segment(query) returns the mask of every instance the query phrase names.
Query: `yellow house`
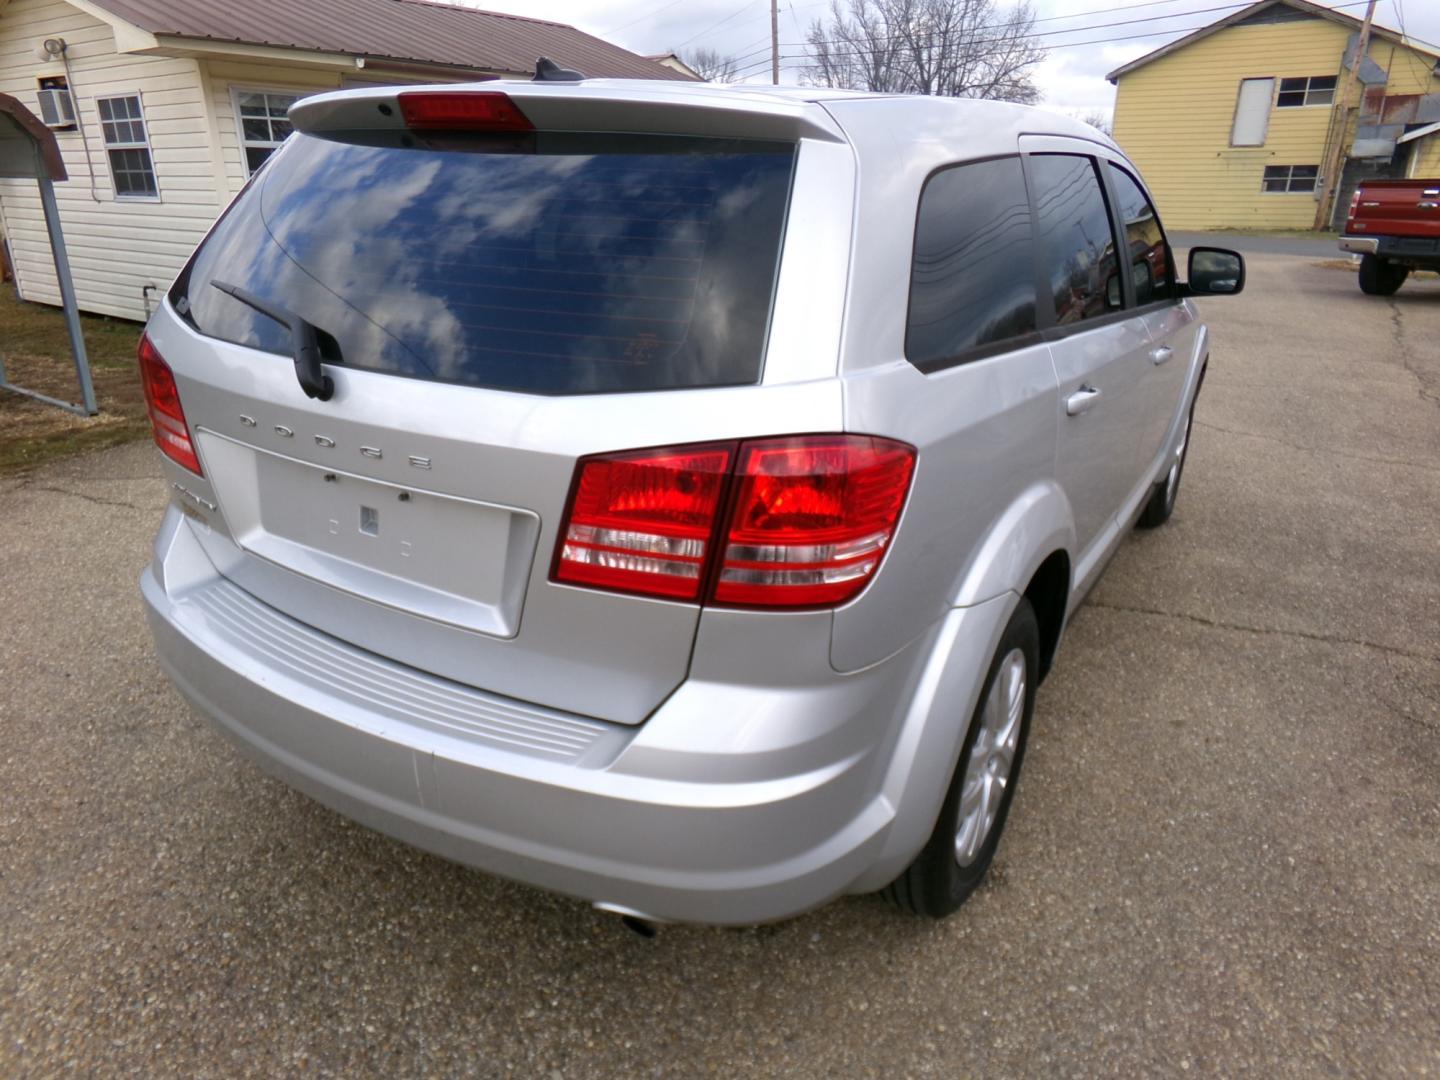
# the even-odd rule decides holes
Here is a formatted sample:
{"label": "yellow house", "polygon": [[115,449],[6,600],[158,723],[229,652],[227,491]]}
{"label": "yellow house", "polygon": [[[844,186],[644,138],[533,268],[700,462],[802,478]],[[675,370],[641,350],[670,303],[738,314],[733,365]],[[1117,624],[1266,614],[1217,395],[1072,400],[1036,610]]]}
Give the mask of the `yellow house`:
{"label": "yellow house", "polygon": [[1113,136],[1143,171],[1168,226],[1183,229],[1232,228],[1308,229],[1313,223],[1323,182],[1321,171],[1337,138],[1342,139],[1344,167],[1332,206],[1342,218],[1352,188],[1362,179],[1380,176],[1440,176],[1440,56],[1407,41],[1401,34],[1375,24],[1359,77],[1364,93],[1354,92],[1343,124],[1339,105],[1360,26],[1358,18],[1301,0],[1263,0],[1112,71],[1107,77],[1117,88]]}

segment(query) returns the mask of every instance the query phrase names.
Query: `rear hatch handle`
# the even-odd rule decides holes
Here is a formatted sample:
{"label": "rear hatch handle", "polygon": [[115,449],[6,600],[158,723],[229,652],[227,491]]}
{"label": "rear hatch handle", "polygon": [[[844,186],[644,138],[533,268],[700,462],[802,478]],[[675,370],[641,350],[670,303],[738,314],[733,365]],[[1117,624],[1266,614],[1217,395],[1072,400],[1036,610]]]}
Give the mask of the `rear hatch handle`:
{"label": "rear hatch handle", "polygon": [[333,380],[322,370],[321,338],[325,339],[328,351],[339,361],[338,347],[333,339],[307,320],[285,308],[267,302],[238,286],[217,280],[211,280],[210,285],[288,329],[291,334],[296,377],[307,397],[324,401],[332,397],[334,390]]}

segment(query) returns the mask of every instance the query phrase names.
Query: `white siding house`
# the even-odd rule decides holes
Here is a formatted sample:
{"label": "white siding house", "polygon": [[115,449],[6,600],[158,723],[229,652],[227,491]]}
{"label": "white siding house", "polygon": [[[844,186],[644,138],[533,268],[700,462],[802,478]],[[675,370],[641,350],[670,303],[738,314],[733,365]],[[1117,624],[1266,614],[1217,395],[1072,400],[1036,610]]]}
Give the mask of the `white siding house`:
{"label": "white siding house", "polygon": [[[0,0],[0,93],[13,95],[39,115],[41,90],[64,86],[73,100],[77,124],[55,130],[70,180],[55,185],[80,307],[85,311],[142,320],[252,169],[289,133],[283,111],[297,96],[351,85],[525,76],[541,52],[592,75],[679,78],[668,69],[562,25],[404,0],[335,0],[305,5],[298,16],[280,0],[153,0],[134,8],[128,0]],[[0,230],[8,243],[18,291],[25,300],[58,304],[60,299],[38,194],[32,182],[0,180]]]}

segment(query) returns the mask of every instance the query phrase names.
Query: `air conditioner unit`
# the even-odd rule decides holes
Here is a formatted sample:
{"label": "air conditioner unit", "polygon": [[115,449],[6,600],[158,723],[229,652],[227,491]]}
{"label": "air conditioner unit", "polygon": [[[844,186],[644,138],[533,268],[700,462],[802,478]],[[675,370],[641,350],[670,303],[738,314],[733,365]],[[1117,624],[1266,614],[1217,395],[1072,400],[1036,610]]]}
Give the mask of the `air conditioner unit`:
{"label": "air conditioner unit", "polygon": [[70,128],[76,126],[76,113],[72,97],[67,87],[38,90],[41,119],[46,126],[52,129]]}

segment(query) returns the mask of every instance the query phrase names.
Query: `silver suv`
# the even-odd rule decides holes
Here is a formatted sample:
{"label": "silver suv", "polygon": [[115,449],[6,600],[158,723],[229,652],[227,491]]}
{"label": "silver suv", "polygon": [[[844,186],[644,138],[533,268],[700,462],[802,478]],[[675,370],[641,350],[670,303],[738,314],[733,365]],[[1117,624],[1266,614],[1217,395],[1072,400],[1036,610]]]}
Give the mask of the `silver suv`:
{"label": "silver suv", "polygon": [[254,176],[192,258],[148,327],[139,358],[172,499],[141,584],[160,660],[181,691],[245,752],[298,789],[360,822],[452,859],[643,919],[746,924],[789,916],[841,894],[883,890],[901,906],[938,917],[958,907],[987,871],[1015,789],[1037,685],[1051,667],[1064,624],[1134,521],[1157,526],[1172,513],[1209,344],[1189,295],[1240,291],[1244,266],[1234,252],[1195,249],[1184,285],[1135,167],[1095,129],[1040,111],[980,101],[596,80],[351,91],[308,98],[291,109],[296,135]]}

